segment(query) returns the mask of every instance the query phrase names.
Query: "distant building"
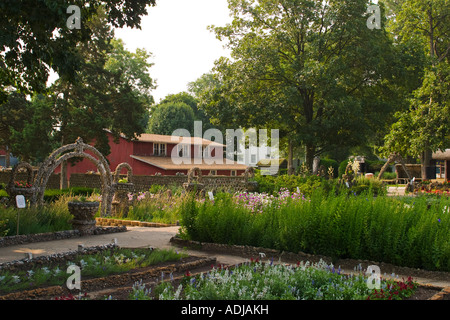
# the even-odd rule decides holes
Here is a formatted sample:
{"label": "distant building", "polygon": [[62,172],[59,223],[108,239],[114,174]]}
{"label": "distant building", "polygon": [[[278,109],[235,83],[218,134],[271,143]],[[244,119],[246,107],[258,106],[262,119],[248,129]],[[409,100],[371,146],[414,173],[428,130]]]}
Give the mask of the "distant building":
{"label": "distant building", "polygon": [[[0,167],[8,167],[7,164],[7,151],[0,149]],[[18,158],[14,157],[11,153],[9,156],[9,167],[12,167],[19,162]]]}
{"label": "distant building", "polygon": [[450,176],[449,172],[450,168],[450,149],[445,149],[445,151],[437,151],[432,154],[432,160],[436,169],[436,174],[435,179],[441,179],[450,180]]}
{"label": "distant building", "polygon": [[[142,134],[135,140],[126,139],[125,137],[120,137],[118,143],[114,143],[112,134],[108,132],[109,142],[111,153],[106,157],[110,164],[110,168],[112,173],[118,165],[123,162],[127,162],[132,167],[134,175],[153,175],[157,174],[164,175],[186,174],[192,167],[197,167],[202,171],[202,175],[214,175],[235,176],[243,174],[248,166],[234,162],[230,163],[223,158],[223,150],[225,146],[212,141],[200,138],[186,138],[166,135],[148,134]],[[73,166],[67,164],[67,175],[69,178],[72,173],[85,173],[91,171],[97,172],[97,168],[90,160],[84,159]],[[222,163],[210,163],[211,157],[215,158],[216,152],[220,152],[223,160]],[[179,156],[179,159],[186,163],[178,163],[173,161],[172,156],[173,153]],[[55,172],[60,172],[58,168]]]}

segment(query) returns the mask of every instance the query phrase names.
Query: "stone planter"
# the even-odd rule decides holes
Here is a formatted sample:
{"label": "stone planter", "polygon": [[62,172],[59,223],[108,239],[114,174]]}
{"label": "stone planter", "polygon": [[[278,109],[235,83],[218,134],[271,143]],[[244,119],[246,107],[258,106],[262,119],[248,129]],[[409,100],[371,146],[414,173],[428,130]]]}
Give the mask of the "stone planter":
{"label": "stone planter", "polygon": [[114,183],[113,186],[116,191],[127,192],[133,192],[134,190],[134,184],[132,183]]}
{"label": "stone planter", "polygon": [[19,195],[23,195],[26,201],[31,200],[31,199],[33,195],[36,190],[34,187],[27,187],[29,188],[21,187],[13,187],[7,190],[7,191],[10,197],[10,204],[15,206],[16,202],[16,196]]}
{"label": "stone planter", "polygon": [[129,207],[132,201],[129,201],[128,194],[134,192],[134,183],[114,183],[113,186],[114,193],[112,205],[113,205],[112,212],[115,215],[122,215],[120,216],[125,217],[128,215]]}
{"label": "stone planter", "polygon": [[258,189],[258,182],[254,181],[248,181],[247,180],[246,185],[247,192],[256,192]]}
{"label": "stone planter", "polygon": [[204,186],[204,184],[198,183],[186,182],[188,183],[183,183],[183,187],[186,192],[192,192],[196,191],[197,192],[201,192],[203,190]]}
{"label": "stone planter", "polygon": [[95,215],[99,208],[99,202],[78,202],[74,201],[68,203],[68,207],[70,214],[74,216],[74,219],[70,221],[74,229],[80,231],[81,235],[86,235],[93,234],[96,226],[96,222]]}

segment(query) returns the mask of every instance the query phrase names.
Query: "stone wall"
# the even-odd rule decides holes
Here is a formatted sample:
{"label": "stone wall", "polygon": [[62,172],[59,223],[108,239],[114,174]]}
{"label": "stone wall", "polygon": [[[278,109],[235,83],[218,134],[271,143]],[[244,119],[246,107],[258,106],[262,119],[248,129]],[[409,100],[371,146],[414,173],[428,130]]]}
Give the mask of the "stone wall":
{"label": "stone wall", "polygon": [[[60,176],[59,172],[58,174],[53,173],[50,177],[47,184],[47,189],[59,189],[60,185]],[[7,184],[9,183],[12,171],[11,169],[5,169],[7,170],[0,171],[0,183]],[[24,180],[23,181],[27,180],[27,174],[23,172],[24,173],[20,172],[16,174],[16,180],[20,181]],[[37,170],[33,170],[33,180],[37,172]]]}
{"label": "stone wall", "polygon": [[[188,179],[187,175],[171,176],[158,176],[160,175],[146,176],[137,175],[132,177],[136,192],[149,190],[152,185],[171,186],[176,186],[181,187]],[[241,176],[202,176],[201,183],[205,185],[205,190],[213,190],[222,189],[227,190],[231,189],[236,190],[242,190],[244,187],[244,178]],[[80,187],[101,188],[101,184],[100,175],[96,173],[90,174],[72,174],[70,178],[70,187]],[[126,175],[122,176],[126,178]]]}
{"label": "stone wall", "polygon": [[[150,176],[143,176],[137,175],[132,177],[136,192],[150,190],[152,185],[171,186],[177,186],[181,187],[188,179],[187,175],[171,176],[160,176],[156,175]],[[241,176],[203,176],[201,181],[205,186],[206,190],[215,190],[220,189],[227,190],[231,189],[236,190],[242,190],[244,187],[242,181],[245,179]],[[101,183],[100,174],[96,173],[89,174],[89,173],[84,174],[72,173],[68,182],[70,187],[84,187],[101,189]],[[46,187],[46,189],[59,189],[60,185],[60,174],[53,173],[50,177]],[[11,170],[7,170],[3,171],[0,171],[0,183],[8,184],[11,176]],[[27,176],[26,173],[17,173],[17,180],[26,180]],[[34,171],[34,176],[38,171]]]}

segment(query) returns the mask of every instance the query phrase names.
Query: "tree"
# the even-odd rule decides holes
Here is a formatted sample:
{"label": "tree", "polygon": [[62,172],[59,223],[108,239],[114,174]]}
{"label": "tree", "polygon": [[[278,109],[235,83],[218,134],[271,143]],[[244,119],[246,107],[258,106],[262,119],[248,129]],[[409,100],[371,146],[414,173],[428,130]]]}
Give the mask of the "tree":
{"label": "tree", "polygon": [[[200,105],[198,98],[194,95],[187,92],[181,92],[177,94],[170,94],[163,99],[159,104],[181,102],[186,104],[190,106],[193,111],[194,115],[194,121],[202,121],[202,127],[203,131],[207,130],[211,128],[216,128],[211,122],[211,120]],[[188,88],[190,85],[188,83]]]}
{"label": "tree", "polygon": [[393,28],[398,34],[397,43],[402,44],[414,41],[419,45],[427,59],[426,63],[422,65],[422,75],[419,79],[420,84],[407,99],[408,108],[405,112],[396,114],[397,122],[393,124],[391,131],[386,137],[385,152],[399,151],[405,156],[419,157],[422,165],[422,179],[428,179],[432,177],[431,155],[433,151],[444,149],[450,145],[449,89],[450,71],[449,65],[450,41],[450,4],[445,0],[416,1],[404,1],[395,16]]}
{"label": "tree", "polygon": [[17,128],[11,127],[11,137],[9,147],[14,153],[14,155],[24,161],[31,163],[38,163],[43,161],[54,148],[58,145],[54,138],[54,128],[56,124],[55,119],[52,114],[53,110],[52,100],[47,96],[40,94],[36,94],[27,104],[27,114],[24,118],[23,126]]}
{"label": "tree", "polygon": [[[86,2],[81,0],[67,1],[55,1],[3,0],[0,3],[0,35],[0,104],[6,101],[9,87],[14,87],[18,90],[28,93],[46,91],[46,84],[51,67],[62,77],[75,82],[76,73],[83,58],[79,55],[77,44],[91,39],[95,32],[90,26],[88,22],[97,15],[97,11],[101,6],[104,10],[107,18],[106,23],[116,27],[128,26],[134,28],[140,28],[141,16],[147,14],[147,5],[155,5],[155,0],[111,0],[107,1],[95,0]],[[81,18],[81,28],[72,30],[67,27],[67,20],[71,17],[67,12],[69,5],[75,5],[80,8]]]}
{"label": "tree", "polygon": [[232,59],[222,58],[215,62],[215,80],[220,84],[210,91],[206,109],[209,114],[223,121],[231,121],[243,127],[262,127],[277,128],[291,143],[304,145],[306,164],[311,170],[314,156],[341,146],[352,146],[364,143],[374,135],[393,108],[390,98],[393,94],[385,82],[394,77],[398,69],[395,51],[384,29],[371,31],[366,24],[367,2],[362,0],[346,1],[270,0],[259,1],[251,0],[229,0],[229,6],[234,18],[232,23],[224,27],[212,27],[220,40],[227,40],[232,53]]}
{"label": "tree", "polygon": [[172,135],[173,132],[178,129],[184,129],[189,131],[190,135],[194,137],[194,125],[195,117],[192,108],[184,102],[172,102],[167,102],[161,103],[152,110],[148,128],[148,132],[151,133],[165,135]]}
{"label": "tree", "polygon": [[154,83],[149,74],[149,68],[153,65],[147,61],[150,55],[144,50],[139,50],[134,54],[124,49],[122,40],[115,40],[110,26],[106,23],[107,17],[103,11],[99,10],[97,16],[87,23],[94,36],[89,41],[81,42],[77,45],[83,61],[76,74],[77,82],[71,82],[64,78],[59,78],[51,88],[55,102],[54,116],[58,121],[60,127],[56,134],[62,144],[74,142],[77,137],[82,137],[85,142],[95,142],[95,147],[106,156],[110,152],[108,139],[105,129],[109,129],[116,140],[121,134],[131,139],[144,132],[148,121],[149,105],[154,102],[149,92],[154,88]]}

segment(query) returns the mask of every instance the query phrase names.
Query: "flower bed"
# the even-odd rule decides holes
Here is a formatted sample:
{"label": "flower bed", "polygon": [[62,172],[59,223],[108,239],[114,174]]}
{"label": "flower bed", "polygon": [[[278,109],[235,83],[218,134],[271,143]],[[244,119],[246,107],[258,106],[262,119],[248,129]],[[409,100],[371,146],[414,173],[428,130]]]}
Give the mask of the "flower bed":
{"label": "flower bed", "polygon": [[107,275],[124,273],[137,268],[143,268],[163,262],[176,261],[188,256],[183,253],[179,253],[172,250],[157,250],[141,248],[135,249],[123,249],[113,246],[108,246],[103,249],[89,250],[81,252],[72,252],[66,255],[58,256],[45,262],[41,259],[29,262],[28,266],[23,264],[9,264],[0,269],[0,295],[4,295],[11,292],[43,287],[54,285],[65,285],[68,275],[65,270],[71,265],[78,265],[82,271],[83,278],[98,277],[108,276]]}
{"label": "flower bed", "polygon": [[379,300],[401,300],[411,297],[415,292],[418,284],[411,279],[399,281],[382,279],[378,288],[370,288],[368,284],[370,280],[360,272],[356,271],[350,274],[343,274],[341,269],[322,262],[312,264],[308,262],[295,265],[274,264],[273,261],[266,263],[262,263],[256,260],[229,268],[218,267],[205,274],[201,273],[194,276],[189,273],[178,283],[174,285],[173,280],[164,282],[160,284],[152,290],[144,286],[140,283],[136,283],[130,298],[138,299],[181,300]]}

